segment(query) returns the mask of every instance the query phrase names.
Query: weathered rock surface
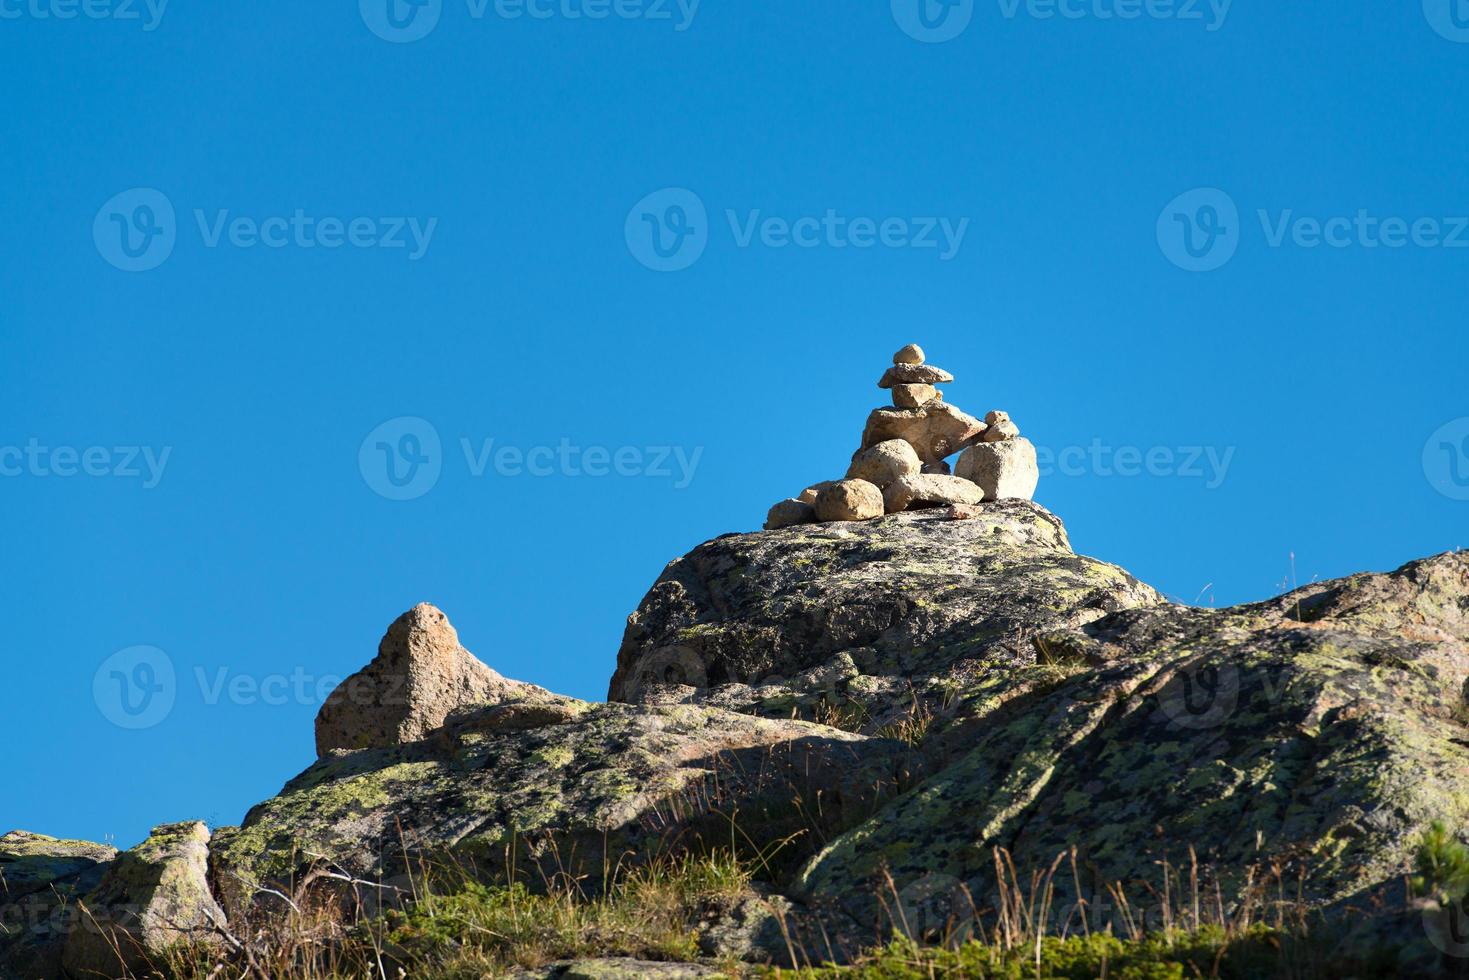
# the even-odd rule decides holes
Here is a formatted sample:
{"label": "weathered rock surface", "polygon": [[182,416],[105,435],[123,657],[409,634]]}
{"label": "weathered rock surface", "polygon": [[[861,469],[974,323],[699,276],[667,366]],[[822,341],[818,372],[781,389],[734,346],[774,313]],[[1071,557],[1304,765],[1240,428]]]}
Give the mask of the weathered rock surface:
{"label": "weathered rock surface", "polygon": [[[1159,861],[1183,867],[1197,854],[1201,892],[1232,904],[1250,874],[1323,907],[1399,908],[1373,921],[1402,925],[1403,877],[1419,834],[1432,821],[1469,827],[1469,554],[1440,554],[1395,571],[1317,583],[1270,601],[1219,610],[1174,605],[1118,567],[1073,553],[1060,520],[1029,500],[1003,499],[846,523],[792,525],[781,532],[722,536],[669,564],[628,622],[607,704],[591,704],[504,679],[423,687],[412,712],[385,698],[341,736],[382,744],[331,751],[235,827],[214,834],[206,884],[201,825],[167,827],[130,852],[21,834],[0,837],[0,878],[9,895],[41,901],[35,928],[0,935],[0,977],[58,975],[64,946],[67,966],[96,968],[111,952],[56,921],[58,905],[82,903],[123,926],[132,948],[152,953],[172,938],[205,938],[221,907],[235,915],[274,901],[257,887],[287,881],[314,865],[392,885],[413,856],[448,855],[494,876],[512,864],[532,882],[551,872],[583,877],[590,893],[608,863],[729,842],[736,822],[755,848],[795,835],[763,882],[762,902],[714,910],[696,932],[704,956],[766,960],[786,925],[821,955],[849,955],[883,928],[883,895],[992,896],[994,849],[1008,849],[1023,881],[1074,845],[1081,893],[1098,908],[1113,881],[1137,897],[1159,884]],[[394,625],[371,668],[375,692],[419,662],[451,665],[433,676],[477,675],[447,623],[421,607]],[[530,977],[649,975],[665,968],[621,960],[554,963]],[[1070,871],[1055,880],[1057,908],[1075,900]],[[970,448],[969,453],[1014,451],[1015,439]],[[696,976],[704,967],[679,965],[670,976]]]}
{"label": "weathered rock surface", "polygon": [[[1416,838],[1431,820],[1469,826],[1469,555],[1443,555],[1390,573],[1317,584],[1270,602],[1217,611],[1172,605],[1119,569],[1071,554],[1059,522],[1031,502],[1001,499],[956,522],[937,511],[913,512],[835,531],[815,526],[776,540],[750,534],[713,540],[668,567],[628,624],[611,697],[721,706],[761,714],[842,717],[860,731],[918,722],[918,743],[936,774],[827,846],[801,873],[793,893],[815,905],[833,904],[860,923],[880,918],[879,892],[940,882],[981,895],[993,887],[993,847],[1009,848],[1024,876],[1075,844],[1084,891],[1094,899],[1113,881],[1157,884],[1157,862],[1198,853],[1204,879],[1232,897],[1250,867],[1263,876],[1274,863],[1308,901],[1326,904],[1398,900]],[[673,653],[686,668],[683,684],[648,684],[638,664]]]}
{"label": "weathered rock surface", "polygon": [[385,747],[419,740],[442,725],[450,713],[462,707],[511,698],[521,699],[548,694],[541,688],[508,680],[484,664],[461,646],[457,634],[444,612],[425,602],[396,619],[382,639],[377,657],[364,669],[345,680],[329,697],[316,718],[317,755],[324,758],[333,751]]}
{"label": "weathered rock surface", "polygon": [[216,903],[208,883],[209,831],[203,823],[186,823],[156,827],[146,842],[117,856],[98,885],[80,900],[85,920],[68,934],[63,955],[64,969],[74,976],[121,976],[124,971],[145,972],[151,957],[160,957],[170,947],[181,942],[211,942],[218,939],[218,928],[225,924],[224,914]]}
{"label": "weathered rock surface", "polygon": [[918,475],[921,468],[920,460],[910,444],[900,438],[880,443],[858,453],[849,468],[847,478],[865,480],[884,490],[891,484],[905,477]]}
{"label": "weathered rock surface", "polygon": [[492,874],[506,871],[512,858],[533,882],[541,880],[535,869],[595,878],[617,862],[730,839],[729,815],[738,810],[743,828],[766,841],[811,828],[808,807],[818,799],[827,828],[853,826],[906,784],[912,760],[907,745],[797,721],[764,719],[707,707],[602,705],[555,697],[552,702],[506,703],[460,712],[430,738],[410,744],[340,754],[319,762],[286,785],[280,795],[253,808],[241,827],[219,831],[214,849],[215,882],[233,913],[250,904],[253,884],[286,880],[313,860],[372,881],[399,875],[409,854],[452,856]]}
{"label": "weathered rock surface", "polygon": [[885,507],[888,513],[899,513],[908,509],[959,504],[980,504],[984,498],[984,493],[978,486],[967,480],[955,476],[932,474],[905,477],[888,486],[884,492]]}
{"label": "weathered rock surface", "polygon": [[966,449],[955,466],[955,475],[970,480],[984,490],[985,500],[1021,499],[1028,500],[1032,498],[1039,481],[1039,472],[1037,456],[1033,443],[1022,437],[1013,437],[1004,441],[974,445]]}
{"label": "weathered rock surface", "polygon": [[[1372,903],[1368,896],[1394,893],[1421,829],[1436,818],[1460,828],[1469,820],[1469,741],[1462,687],[1469,667],[1469,555],[1451,554],[1412,563],[1389,575],[1364,575],[1314,585],[1269,602],[1216,611],[1171,605],[1120,611],[1076,629],[1031,635],[1037,664],[1058,671],[1057,680],[1013,700],[991,691],[957,692],[953,726],[937,735],[931,750],[953,762],[887,811],[829,846],[802,874],[806,895],[853,896],[852,884],[892,874],[900,888],[934,873],[971,885],[991,872],[993,846],[1010,848],[1019,867],[1043,866],[1072,843],[1079,847],[1085,888],[1100,891],[1107,881],[1145,881],[1149,863],[1195,850],[1209,878],[1233,895],[1247,869],[1277,863],[1310,901]],[[844,900],[859,915],[871,899]]]}
{"label": "weathered rock surface", "polygon": [[857,522],[869,520],[882,516],[884,509],[882,492],[875,484],[859,479],[848,479],[830,484],[819,492],[814,506],[817,520],[823,522]]}
{"label": "weathered rock surface", "polygon": [[940,400],[932,400],[915,409],[888,407],[875,409],[869,416],[861,441],[860,451],[892,439],[902,439],[911,444],[923,464],[935,464],[979,440],[986,428],[983,422]]}
{"label": "weathered rock surface", "polygon": [[1162,604],[1162,597],[1117,567],[1073,554],[1061,521],[1030,502],[1009,501],[985,506],[981,519],[949,522],[940,511],[915,511],[863,524],[813,525],[778,535],[729,535],[707,543],[669,565],[628,622],[609,696],[613,701],[639,701],[648,685],[662,683],[701,689],[728,687],[739,696],[722,703],[788,716],[795,706],[811,712],[824,701],[855,705],[874,731],[912,703],[911,681],[922,695],[930,682],[956,672],[967,677],[969,663],[983,656],[1029,658],[1027,633],[1076,627],[1114,611]]}
{"label": "weathered rock surface", "polygon": [[63,840],[16,830],[0,838],[0,977],[51,977],[61,975],[63,950],[68,935],[83,922],[75,903],[78,898],[96,888],[117,853],[113,847],[88,842]]}

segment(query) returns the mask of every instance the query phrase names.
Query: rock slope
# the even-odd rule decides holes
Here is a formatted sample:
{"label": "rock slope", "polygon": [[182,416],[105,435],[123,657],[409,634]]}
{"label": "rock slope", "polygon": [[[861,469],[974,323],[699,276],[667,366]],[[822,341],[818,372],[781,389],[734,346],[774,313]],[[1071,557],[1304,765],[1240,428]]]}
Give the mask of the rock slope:
{"label": "rock slope", "polygon": [[[0,935],[0,978],[98,954],[69,933],[57,910],[78,900],[145,950],[172,937],[210,939],[216,915],[254,916],[313,867],[392,885],[414,857],[450,857],[487,875],[572,873],[594,883],[607,863],[728,844],[736,822],[755,847],[788,839],[761,886],[789,899],[790,938],[839,957],[879,938],[891,918],[882,901],[987,901],[996,847],[1010,851],[1023,878],[1074,846],[1078,873],[1058,883],[1058,908],[1077,887],[1094,903],[1117,881],[1139,896],[1158,879],[1159,862],[1196,860],[1203,889],[1230,904],[1261,881],[1279,881],[1326,910],[1398,903],[1414,840],[1432,820],[1469,828],[1469,555],[1443,554],[1396,570],[1315,584],[1270,601],[1216,611],[1176,605],[1114,565],[1074,554],[1059,518],[1025,499],[966,505],[961,521],[937,510],[909,511],[858,523],[808,524],[713,539],[669,565],[629,619],[606,704],[585,703],[501,678],[463,649],[442,611],[422,605],[392,625],[373,663],[322,709],[320,760],[233,828],[165,827],[130,853],[15,833],[0,839],[0,877],[10,892],[38,900],[32,926]],[[784,956],[781,948],[753,945],[743,953],[755,959]],[[130,922],[112,909],[146,911]]]}

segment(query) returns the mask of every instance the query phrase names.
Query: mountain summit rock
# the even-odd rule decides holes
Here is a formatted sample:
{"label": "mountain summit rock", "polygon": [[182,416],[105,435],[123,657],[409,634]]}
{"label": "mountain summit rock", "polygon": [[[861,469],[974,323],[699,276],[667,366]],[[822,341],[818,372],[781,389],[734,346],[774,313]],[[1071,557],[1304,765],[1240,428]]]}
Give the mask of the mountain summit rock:
{"label": "mountain summit rock", "polygon": [[[413,892],[415,869],[433,861],[538,883],[563,875],[594,896],[612,867],[732,846],[757,859],[760,892],[781,915],[717,954],[774,963],[848,959],[891,934],[891,900],[954,908],[993,893],[996,856],[1008,853],[1021,881],[1068,858],[1068,873],[1051,881],[1056,909],[1084,901],[1105,915],[1114,887],[1142,902],[1166,867],[1183,868],[1226,911],[1276,889],[1336,922],[1368,909],[1373,954],[1405,976],[1447,975],[1403,887],[1427,827],[1469,828],[1469,553],[1444,553],[1386,572],[1315,583],[1270,600],[1217,610],[1177,604],[1114,564],[1077,554],[1059,517],[1027,498],[1026,446],[1009,417],[992,412],[945,475],[904,435],[864,441],[847,480],[814,485],[773,512],[770,530],[716,537],[669,564],[628,619],[605,703],[586,702],[503,677],[469,653],[443,611],[421,603],[390,625],[373,660],[331,694],[316,721],[318,760],[231,828],[169,823],[130,851],[16,833],[0,836],[0,884],[25,897],[31,928],[0,935],[0,979],[66,965],[105,974],[118,947],[67,928],[68,909],[117,926],[130,949],[153,953],[168,942],[217,943],[223,918],[238,932],[291,911],[301,882],[316,882],[322,902],[346,901],[345,882],[370,882],[385,905]],[[898,352],[896,377],[939,379],[915,347]]]}
{"label": "mountain summit rock", "polygon": [[318,757],[326,757],[335,751],[386,747],[416,741],[441,727],[452,712],[465,706],[490,704],[512,696],[520,699],[548,694],[543,689],[504,678],[464,649],[446,615],[434,605],[421,603],[397,619],[383,636],[376,659],[335,688],[318,714],[315,725]]}

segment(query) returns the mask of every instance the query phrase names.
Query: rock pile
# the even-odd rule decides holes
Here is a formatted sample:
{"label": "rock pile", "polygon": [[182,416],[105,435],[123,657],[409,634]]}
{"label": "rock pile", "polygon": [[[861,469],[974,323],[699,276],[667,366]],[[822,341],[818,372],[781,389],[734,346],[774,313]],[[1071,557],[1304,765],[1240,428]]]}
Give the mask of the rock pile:
{"label": "rock pile", "polygon": [[[796,497],[780,501],[767,512],[766,530],[818,522],[865,521],[911,509],[945,506],[956,508],[955,518],[973,517],[971,508],[986,501],[1032,497],[1039,477],[1034,445],[1022,437],[1007,413],[993,410],[982,421],[945,402],[938,386],[954,381],[952,373],[927,363],[923,350],[914,343],[899,349],[877,386],[891,391],[894,405],[877,408],[869,416],[859,445],[844,479],[815,484]],[[961,453],[952,471],[946,458]]]}

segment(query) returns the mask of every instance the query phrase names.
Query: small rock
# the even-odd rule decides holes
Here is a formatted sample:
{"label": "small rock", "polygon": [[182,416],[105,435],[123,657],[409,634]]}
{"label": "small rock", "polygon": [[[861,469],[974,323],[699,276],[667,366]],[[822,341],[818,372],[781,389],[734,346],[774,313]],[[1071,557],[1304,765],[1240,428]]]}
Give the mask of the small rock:
{"label": "small rock", "polygon": [[916,408],[938,397],[938,390],[931,384],[900,384],[893,387],[893,401],[895,406],[902,408]]}
{"label": "small rock", "polygon": [[811,486],[802,491],[796,499],[802,502],[814,505],[819,492],[837,481],[822,481]]}
{"label": "small rock", "polygon": [[931,475],[951,475],[952,471],[950,464],[945,460],[941,460],[931,463],[927,463],[922,466],[921,473]]}
{"label": "small rock", "polygon": [[817,519],[813,505],[816,495],[815,490],[807,490],[811,494],[812,502],[794,498],[781,501],[770,508],[764,527],[765,530],[775,530],[797,525],[812,523]]}
{"label": "small rock", "polygon": [[919,475],[899,479],[884,491],[884,506],[888,513],[898,513],[913,507],[938,506],[957,504],[978,504],[985,498],[981,489],[969,481],[955,476],[931,475]]}
{"label": "small rock", "polygon": [[985,420],[988,427],[982,438],[984,442],[989,443],[1005,441],[1018,437],[1020,433],[1017,427],[1006,412],[1000,411],[992,411],[986,415]]}
{"label": "small rock", "polygon": [[946,513],[947,518],[951,520],[974,520],[982,515],[982,508],[977,505],[956,504],[949,507]]}
{"label": "small rock", "polygon": [[965,450],[955,466],[956,475],[972,481],[982,489],[987,501],[1002,499],[1032,499],[1039,477],[1037,457],[1034,445],[1022,436],[1000,442],[974,445]]}
{"label": "small rock", "polygon": [[857,453],[847,473],[847,479],[862,479],[876,485],[881,489],[906,476],[917,475],[922,467],[919,457],[911,445],[903,439],[892,439],[877,444]]}
{"label": "small rock", "polygon": [[878,386],[885,389],[901,384],[932,384],[953,382],[954,377],[946,371],[928,364],[896,364],[888,369],[880,380]]}
{"label": "small rock", "polygon": [[925,356],[923,349],[915,344],[909,344],[898,351],[893,358],[893,364],[898,365],[906,364],[917,365],[924,364]]}
{"label": "small rock", "polygon": [[816,517],[821,522],[862,521],[874,519],[884,514],[883,492],[875,485],[862,479],[849,479],[834,483],[819,492],[815,506]]}

